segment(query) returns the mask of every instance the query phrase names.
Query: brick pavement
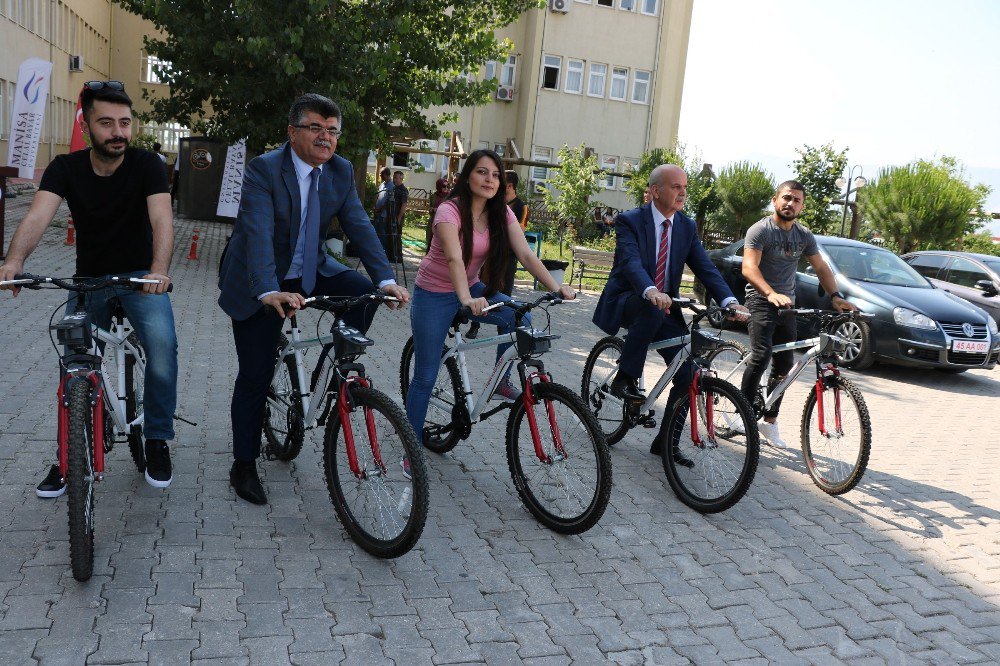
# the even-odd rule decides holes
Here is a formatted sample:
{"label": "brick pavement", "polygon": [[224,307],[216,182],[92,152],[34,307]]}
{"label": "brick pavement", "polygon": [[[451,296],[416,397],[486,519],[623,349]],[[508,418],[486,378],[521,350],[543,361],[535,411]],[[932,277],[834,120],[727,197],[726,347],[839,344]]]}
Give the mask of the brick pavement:
{"label": "brick pavement", "polygon": [[[600,524],[582,537],[559,536],[542,528],[522,509],[507,472],[500,427],[485,425],[447,457],[430,455],[431,509],[424,535],[413,552],[392,562],[378,561],[354,546],[335,519],[323,479],[317,436],[313,436],[296,462],[261,464],[271,504],[261,509],[236,500],[227,485],[230,451],[228,404],[236,365],[227,321],[215,304],[215,267],[228,227],[201,222],[201,259],[186,260],[193,222],[177,222],[174,304],[182,343],[180,413],[200,426],[179,425],[173,452],[176,480],[166,492],[153,490],[136,474],[124,450],[111,452],[106,480],[98,486],[95,576],[81,585],[69,572],[65,500],[39,501],[32,491],[52,455],[55,358],[44,328],[60,294],[49,292],[0,297],[0,508],[0,644],[9,663],[159,664],[497,663],[563,664],[568,663],[995,663],[1000,661],[1000,494],[996,481],[1000,444],[992,421],[1000,402],[1000,372],[973,371],[959,376],[883,366],[856,377],[873,412],[874,440],[870,469],[858,488],[842,498],[828,498],[811,484],[798,452],[763,451],[754,486],[736,508],[704,518],[675,500],[657,463],[646,452],[651,430],[636,430],[613,449],[615,484],[610,507]],[[555,330],[565,335],[547,361],[558,380],[578,389],[583,360],[600,333],[588,323],[595,296],[553,309]],[[398,400],[398,357],[409,326],[406,315],[381,311],[372,330],[379,344],[366,358],[371,375]],[[52,227],[29,263],[31,271],[70,275],[73,249],[63,246],[64,229]],[[805,385],[791,389],[780,423],[787,434],[797,433]],[[11,219],[23,216],[23,198],[10,201]]]}

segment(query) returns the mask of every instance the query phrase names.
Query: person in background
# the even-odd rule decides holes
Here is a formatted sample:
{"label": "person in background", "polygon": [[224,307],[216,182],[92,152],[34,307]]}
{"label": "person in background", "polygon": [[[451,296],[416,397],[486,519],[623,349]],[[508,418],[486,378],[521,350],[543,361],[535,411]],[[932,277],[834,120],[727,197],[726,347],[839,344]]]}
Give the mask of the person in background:
{"label": "person in background", "polygon": [[403,184],[404,176],[402,171],[396,170],[393,175],[393,200],[394,204],[393,215],[388,231],[388,240],[387,255],[392,262],[402,262],[402,230],[409,197],[408,188]]}
{"label": "person in background", "polygon": [[429,217],[426,232],[426,247],[429,252],[433,228],[433,220],[438,208],[447,198],[450,192],[450,184],[447,178],[441,177],[435,182],[435,192],[431,195],[429,203]]}
{"label": "person in background", "polygon": [[[505,175],[506,182],[505,195],[505,201],[521,227],[522,231],[526,228],[527,208],[525,204],[518,195],[517,188],[519,181],[519,175],[514,170],[506,170]],[[517,267],[517,258],[512,252],[503,283],[502,292],[509,295],[513,295],[514,280]]]}
{"label": "person in background", "polygon": [[388,257],[389,253],[389,245],[387,239],[388,230],[390,226],[389,222],[393,217],[394,204],[393,193],[394,186],[391,176],[391,170],[387,167],[383,167],[379,173],[380,183],[378,187],[374,209],[374,230]]}
{"label": "person in background", "polygon": [[162,152],[162,145],[158,142],[154,142],[152,147],[154,152],[159,158],[163,164],[166,164],[167,160],[166,156]]}

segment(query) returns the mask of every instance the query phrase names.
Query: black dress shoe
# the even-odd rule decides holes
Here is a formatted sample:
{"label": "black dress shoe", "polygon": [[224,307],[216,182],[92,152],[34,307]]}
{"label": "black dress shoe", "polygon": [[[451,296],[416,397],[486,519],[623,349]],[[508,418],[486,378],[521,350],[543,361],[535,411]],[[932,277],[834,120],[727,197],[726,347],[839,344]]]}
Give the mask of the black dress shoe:
{"label": "black dress shoe", "polygon": [[[696,463],[682,455],[679,451],[675,450],[674,453],[674,463],[679,466],[690,468],[694,467]],[[650,447],[650,454],[658,456],[662,455],[663,446],[661,438],[658,435],[653,441]]]}
{"label": "black dress shoe", "polygon": [[646,400],[646,396],[640,391],[637,384],[637,380],[630,377],[619,371],[614,378],[609,388],[612,395],[623,400],[642,403]]}
{"label": "black dress shoe", "polygon": [[230,483],[239,497],[253,504],[262,505],[267,504],[267,499],[256,468],[256,461],[245,461],[235,460],[230,472]]}

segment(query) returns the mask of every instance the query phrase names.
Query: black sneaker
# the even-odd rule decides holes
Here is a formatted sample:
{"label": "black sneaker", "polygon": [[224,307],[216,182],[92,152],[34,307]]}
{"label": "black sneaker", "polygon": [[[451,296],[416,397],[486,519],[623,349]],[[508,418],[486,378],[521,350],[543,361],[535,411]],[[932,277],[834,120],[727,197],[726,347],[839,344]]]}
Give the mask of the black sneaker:
{"label": "black sneaker", "polygon": [[156,488],[165,488],[169,486],[172,480],[172,470],[168,445],[164,440],[150,439],[145,441],[145,451],[146,467],[144,475],[148,484]]}
{"label": "black sneaker", "polygon": [[66,489],[66,485],[60,473],[58,465],[52,465],[47,475],[36,488],[36,495],[41,498],[56,498],[64,494]]}

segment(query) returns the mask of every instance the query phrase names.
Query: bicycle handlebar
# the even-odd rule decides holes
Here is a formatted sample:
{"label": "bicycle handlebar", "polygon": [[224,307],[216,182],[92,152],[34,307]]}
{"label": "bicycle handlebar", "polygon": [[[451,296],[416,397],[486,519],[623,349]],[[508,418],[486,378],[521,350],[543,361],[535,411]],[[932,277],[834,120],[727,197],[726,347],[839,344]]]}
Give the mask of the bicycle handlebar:
{"label": "bicycle handlebar", "polygon": [[363,295],[353,297],[333,296],[327,296],[321,295],[309,297],[305,299],[303,309],[311,307],[336,313],[341,312],[345,312],[351,309],[367,302],[399,302],[398,298],[379,292],[371,292]]}
{"label": "bicycle handlebar", "polygon": [[[503,301],[492,304],[483,309],[483,313],[502,307],[508,307],[514,309],[516,319],[520,319],[524,314],[546,302],[550,302],[553,304],[560,304],[565,301],[558,292],[547,292],[533,302]],[[471,309],[467,306],[462,306],[459,311],[461,318],[466,321],[473,316]]]}
{"label": "bicycle handlebar", "polygon": [[[12,280],[0,281],[0,287],[7,286],[19,286],[29,289],[40,289],[47,285],[53,285],[58,288],[75,292],[92,292],[111,286],[139,291],[147,284],[160,284],[161,280],[130,277],[112,276],[102,279],[83,279],[89,281],[77,283],[58,278],[47,276],[39,276],[27,273],[18,275]],[[172,291],[173,287],[172,282],[168,287],[167,292]]]}

